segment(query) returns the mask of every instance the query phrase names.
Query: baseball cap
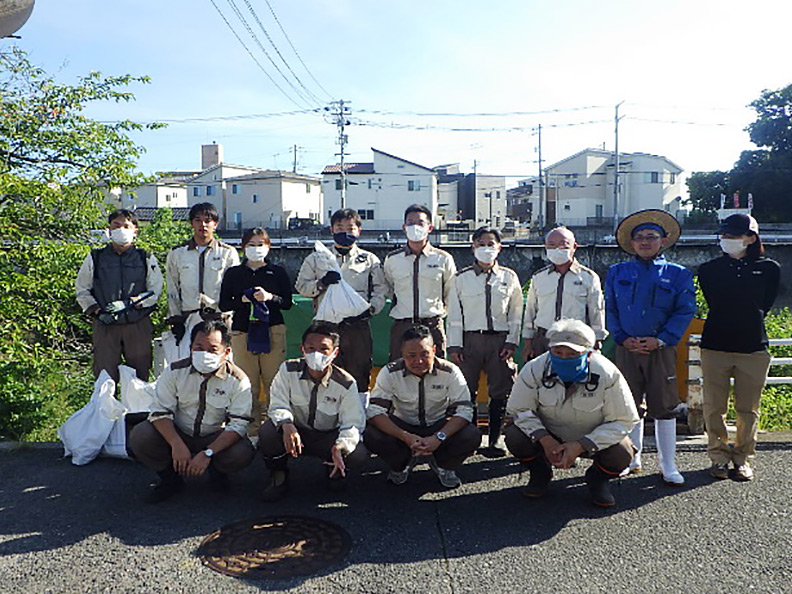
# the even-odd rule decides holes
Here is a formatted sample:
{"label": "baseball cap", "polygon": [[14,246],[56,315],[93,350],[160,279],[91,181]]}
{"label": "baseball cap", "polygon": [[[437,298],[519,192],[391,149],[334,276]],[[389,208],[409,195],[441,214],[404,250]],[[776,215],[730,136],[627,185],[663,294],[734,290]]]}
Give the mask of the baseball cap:
{"label": "baseball cap", "polygon": [[744,235],[750,232],[758,234],[759,230],[758,223],[752,216],[744,214],[733,214],[723,220],[716,234],[722,234],[727,233],[733,235]]}

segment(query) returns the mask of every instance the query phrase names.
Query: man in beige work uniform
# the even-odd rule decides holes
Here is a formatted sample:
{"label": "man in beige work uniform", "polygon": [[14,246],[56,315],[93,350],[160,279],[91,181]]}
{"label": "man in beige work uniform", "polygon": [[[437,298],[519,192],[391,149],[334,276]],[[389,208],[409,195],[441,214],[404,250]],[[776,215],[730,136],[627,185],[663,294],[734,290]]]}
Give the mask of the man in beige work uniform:
{"label": "man in beige work uniform", "polygon": [[172,249],[168,254],[166,261],[166,275],[169,318],[173,333],[178,343],[178,359],[189,356],[189,341],[182,340],[186,334],[188,338],[192,327],[202,319],[209,319],[220,315],[218,306],[223,275],[228,268],[239,265],[239,255],[234,247],[213,237],[219,221],[219,215],[215,206],[208,202],[194,205],[189,212],[190,222],[194,232],[190,240]]}
{"label": "man in beige work uniform", "polygon": [[406,246],[388,254],[384,263],[385,279],[394,302],[390,314],[394,321],[390,336],[390,361],[400,358],[401,338],[405,331],[415,324],[425,325],[431,330],[438,357],[445,357],[445,334],[442,321],[445,316],[452,280],[457,268],[450,254],[431,245],[428,238],[434,228],[431,222],[431,211],[423,205],[413,204],[406,209],[403,228],[408,238]]}
{"label": "man in beige work uniform", "polygon": [[251,416],[251,388],[247,376],[228,360],[231,351],[229,330],[220,320],[200,321],[193,329],[191,336],[191,357],[175,362],[165,369],[157,381],[156,394],[148,420],[135,426],[130,435],[130,446],[137,459],[160,476],[161,482],[152,489],[145,500],[149,503],[157,503],[173,496],[184,488],[183,476],[200,476],[208,471],[213,488],[220,489],[227,487],[226,474],[241,470],[251,462],[255,450],[246,435]]}
{"label": "man in beige work uniform", "polygon": [[338,353],[339,337],[335,325],[325,322],[315,322],[303,332],[301,348],[304,358],[286,361],[282,364],[271,385],[270,394],[269,420],[262,425],[259,434],[259,449],[270,472],[270,481],[261,498],[269,502],[282,498],[288,491],[288,460],[303,455],[320,458],[328,467],[328,488],[339,491],[345,487],[346,467],[359,468],[368,458],[368,453],[360,439],[365,427],[365,414],[354,379],[345,371],[332,364]]}
{"label": "man in beige work uniform", "polygon": [[454,278],[449,303],[448,324],[449,359],[460,367],[468,384],[474,409],[473,421],[475,425],[477,405],[476,397],[480,373],[485,371],[490,402],[488,408],[489,439],[487,447],[479,449],[479,453],[488,457],[499,457],[506,454],[498,445],[507,397],[511,391],[518,368],[512,358],[518,345],[522,315],[523,297],[517,273],[502,266],[496,261],[501,249],[501,233],[496,229],[481,227],[472,234],[473,250],[476,261],[472,266],[460,270]]}
{"label": "man in beige work uniform", "polygon": [[545,240],[546,255],[551,264],[537,271],[531,279],[524,312],[523,334],[524,342],[523,359],[527,361],[548,351],[546,331],[553,322],[563,318],[581,320],[593,329],[599,345],[606,337],[603,293],[598,275],[592,270],[580,264],[574,257],[577,246],[573,232],[565,227],[558,227],[548,233]]}
{"label": "man in beige work uniform", "polygon": [[342,278],[365,300],[371,305],[370,310],[359,316],[345,319],[339,325],[340,349],[334,364],[345,370],[353,376],[365,403],[367,399],[372,365],[373,346],[369,318],[382,310],[385,304],[387,289],[380,260],[376,255],[361,248],[356,244],[361,232],[361,218],[354,209],[340,209],[331,216],[331,227],[335,244],[329,249],[336,257],[342,274],[327,270],[320,255],[314,252],[304,259],[294,287],[302,296],[314,298],[315,308],[319,305],[327,288]]}

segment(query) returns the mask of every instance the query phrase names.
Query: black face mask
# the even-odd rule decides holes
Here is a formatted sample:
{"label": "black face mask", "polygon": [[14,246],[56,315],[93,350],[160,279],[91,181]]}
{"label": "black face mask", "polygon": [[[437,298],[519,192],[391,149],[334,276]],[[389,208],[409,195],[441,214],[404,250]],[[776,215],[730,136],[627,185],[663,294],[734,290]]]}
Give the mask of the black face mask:
{"label": "black face mask", "polygon": [[333,239],[335,243],[340,246],[349,247],[353,245],[357,241],[358,237],[350,233],[345,232],[333,233]]}

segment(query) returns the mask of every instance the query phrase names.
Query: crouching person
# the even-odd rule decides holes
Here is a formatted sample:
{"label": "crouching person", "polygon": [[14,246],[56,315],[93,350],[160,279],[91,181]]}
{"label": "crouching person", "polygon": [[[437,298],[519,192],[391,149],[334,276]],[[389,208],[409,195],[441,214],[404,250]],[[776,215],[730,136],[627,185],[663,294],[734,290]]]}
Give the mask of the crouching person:
{"label": "crouching person", "polygon": [[248,425],[251,420],[251,387],[247,376],[227,359],[231,351],[229,330],[221,320],[201,321],[191,332],[191,358],[176,361],[163,371],[157,382],[155,399],[148,420],[136,426],[130,434],[130,445],[137,459],[160,476],[161,481],[151,490],[146,499],[150,503],[157,503],[171,497],[184,488],[183,476],[200,476],[208,471],[213,488],[220,490],[227,488],[227,475],[245,468],[253,459],[254,449],[246,435]]}
{"label": "crouching person", "polygon": [[505,432],[507,449],[530,471],[530,480],[522,494],[536,499],[546,494],[555,467],[565,469],[572,467],[578,457],[593,458],[593,463],[584,475],[593,501],[598,506],[608,507],[615,504],[608,482],[628,466],[634,454],[634,446],[627,435],[639,419],[635,403],[627,383],[615,365],[593,349],[596,338],[594,331],[580,320],[562,319],[552,324],[546,334],[550,351],[532,360],[521,370],[508,401],[508,410],[515,422]]}
{"label": "crouching person", "polygon": [[469,391],[463,374],[457,366],[435,355],[435,345],[430,329],[425,326],[413,326],[402,335],[401,357],[387,365],[378,375],[367,413],[369,423],[365,436],[367,447],[382,458],[390,468],[387,480],[396,485],[405,483],[416,461],[424,456],[445,488],[456,488],[462,483],[454,471],[480,446],[481,434],[471,423],[473,412]]}
{"label": "crouching person", "polygon": [[288,459],[305,455],[320,458],[328,467],[328,487],[332,490],[345,489],[347,468],[359,468],[367,461],[368,453],[360,438],[365,426],[365,414],[355,381],[349,373],[332,364],[338,354],[340,338],[335,325],[317,321],[307,328],[302,337],[303,358],[285,361],[280,367],[271,385],[270,392],[269,420],[262,425],[259,434],[259,449],[271,474],[270,482],[262,494],[264,501],[277,501],[288,492]]}

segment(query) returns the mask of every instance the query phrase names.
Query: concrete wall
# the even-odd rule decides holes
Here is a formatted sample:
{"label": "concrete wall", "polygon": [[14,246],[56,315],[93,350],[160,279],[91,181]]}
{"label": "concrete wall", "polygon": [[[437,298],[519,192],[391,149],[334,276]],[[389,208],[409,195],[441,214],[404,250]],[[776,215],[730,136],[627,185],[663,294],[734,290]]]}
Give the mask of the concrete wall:
{"label": "concrete wall", "polygon": [[[543,258],[544,248],[540,246],[518,246],[506,245],[499,260],[504,265],[515,270],[523,284],[532,273],[546,264]],[[781,263],[781,286],[775,308],[792,307],[792,243],[767,245],[767,256]],[[597,271],[603,282],[609,266],[627,260],[628,256],[617,247],[607,246],[585,246],[578,249],[577,256],[581,263]],[[685,265],[695,273],[701,263],[721,255],[719,248],[713,244],[686,245],[671,249],[666,255],[670,260]],[[309,247],[288,247],[272,248],[273,260],[287,269],[290,278],[294,281],[304,258],[313,250]],[[467,247],[449,247],[444,249],[453,255],[459,269],[473,263],[472,250]],[[384,260],[385,255],[400,245],[395,243],[389,246],[363,246]]]}

